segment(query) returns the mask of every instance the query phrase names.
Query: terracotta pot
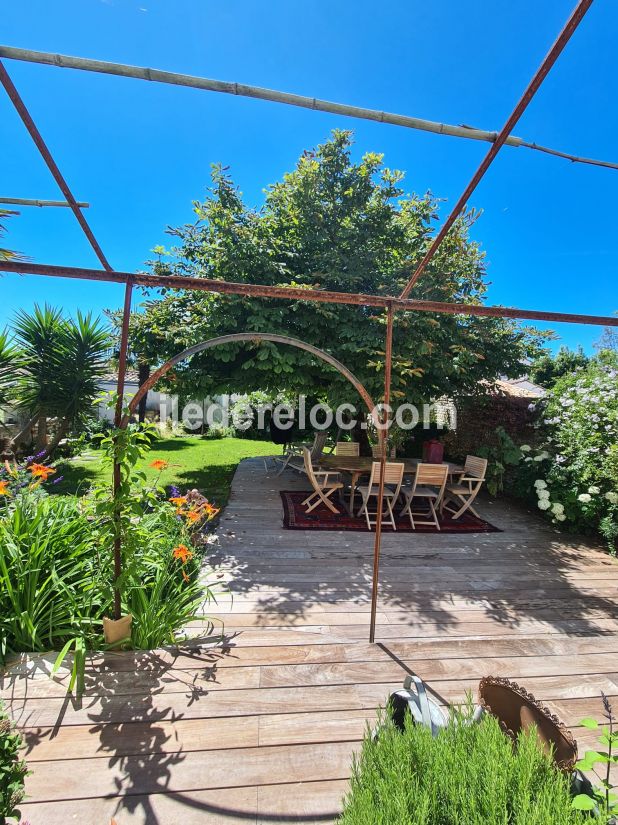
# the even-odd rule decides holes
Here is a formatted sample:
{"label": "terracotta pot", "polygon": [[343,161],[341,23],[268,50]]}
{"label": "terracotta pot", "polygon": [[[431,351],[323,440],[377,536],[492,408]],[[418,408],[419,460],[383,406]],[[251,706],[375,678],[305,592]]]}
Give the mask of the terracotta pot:
{"label": "terracotta pot", "polygon": [[116,620],[105,617],[103,619],[103,624],[104,636],[106,644],[118,647],[119,643],[130,638],[131,634],[132,615],[128,614]]}

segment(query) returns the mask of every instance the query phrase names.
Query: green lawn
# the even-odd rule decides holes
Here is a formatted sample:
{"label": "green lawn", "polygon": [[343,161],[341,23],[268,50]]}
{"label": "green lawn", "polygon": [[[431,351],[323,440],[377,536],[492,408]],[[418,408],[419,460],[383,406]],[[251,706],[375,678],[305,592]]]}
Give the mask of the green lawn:
{"label": "green lawn", "polygon": [[[149,482],[159,474],[148,465],[157,458],[169,462],[169,467],[161,473],[161,483],[166,486],[174,484],[184,492],[195,487],[220,507],[226,503],[233,474],[240,460],[255,456],[279,454],[281,449],[270,442],[235,438],[227,438],[216,440],[197,437],[163,438],[156,442],[138,468],[145,471]],[[58,494],[83,493],[95,482],[106,481],[111,474],[109,469],[102,466],[100,451],[91,449],[77,457],[60,463],[57,468],[58,475],[65,476],[61,482],[49,487]]]}

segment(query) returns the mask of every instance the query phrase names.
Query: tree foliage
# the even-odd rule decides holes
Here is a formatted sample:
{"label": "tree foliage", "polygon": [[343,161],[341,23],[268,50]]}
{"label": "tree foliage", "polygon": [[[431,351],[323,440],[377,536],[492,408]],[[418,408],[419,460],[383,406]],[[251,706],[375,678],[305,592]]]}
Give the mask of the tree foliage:
{"label": "tree foliage", "polygon": [[578,369],[587,367],[590,360],[580,345],[575,351],[563,346],[554,357],[551,353],[546,352],[536,359],[530,369],[530,377],[532,381],[545,388],[551,389],[559,379],[572,373]]}
{"label": "tree foliage", "polygon": [[[382,155],[367,152],[358,163],[351,159],[351,133],[339,131],[317,149],[304,152],[294,169],[266,190],[264,206],[259,210],[247,208],[226,167],[214,166],[209,198],[194,205],[198,221],[170,230],[177,244],[169,253],[156,246],[159,259],[151,263],[157,274],[178,274],[240,282],[390,295],[398,295],[431,240],[439,201],[432,195],[404,194],[403,173],[385,168]],[[355,373],[378,401],[382,394],[385,317],[380,309],[171,290],[144,304],[144,312],[132,316],[131,346],[144,359],[156,365],[190,345],[220,334],[253,331],[281,333],[307,341],[333,354]],[[397,314],[394,334],[392,384],[394,400],[427,401],[436,396],[477,393],[480,380],[521,373],[521,360],[536,351],[540,335],[503,319],[410,312]],[[246,392],[256,389],[312,393],[335,401],[352,398],[346,380],[304,351],[265,343],[228,345],[198,355],[175,370],[169,385],[181,394],[197,398],[221,391]],[[412,297],[480,305],[487,291],[484,254],[469,232],[478,214],[470,209],[459,219],[418,284]]]}

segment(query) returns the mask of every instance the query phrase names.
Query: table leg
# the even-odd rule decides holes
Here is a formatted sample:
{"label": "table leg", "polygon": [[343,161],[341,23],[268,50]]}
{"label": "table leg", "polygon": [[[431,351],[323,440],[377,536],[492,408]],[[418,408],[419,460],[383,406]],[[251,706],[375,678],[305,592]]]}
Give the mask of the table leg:
{"label": "table leg", "polygon": [[348,512],[351,517],[354,517],[354,507],[355,493],[356,485],[358,480],[359,474],[355,472],[351,472],[350,495],[348,507]]}

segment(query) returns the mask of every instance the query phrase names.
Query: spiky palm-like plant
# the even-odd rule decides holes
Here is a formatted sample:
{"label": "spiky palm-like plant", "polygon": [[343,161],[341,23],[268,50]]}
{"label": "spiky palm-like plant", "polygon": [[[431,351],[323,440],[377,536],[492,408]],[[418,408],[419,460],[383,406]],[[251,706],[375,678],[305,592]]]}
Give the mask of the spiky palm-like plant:
{"label": "spiky palm-like plant", "polygon": [[30,420],[22,432],[15,437],[13,444],[17,442],[34,423],[38,422],[38,445],[45,448],[47,439],[47,418],[56,416],[60,422],[54,439],[49,448],[50,453],[72,426],[76,426],[90,411],[98,391],[98,379],[104,368],[109,342],[109,335],[99,320],[78,312],[76,320],[65,319],[60,310],[46,305],[42,308],[36,305],[32,313],[20,311],[15,318],[14,331],[19,351],[16,392],[19,405],[29,413]]}
{"label": "spiky palm-like plant", "polygon": [[[17,252],[3,248],[0,248],[0,261],[19,260],[23,258],[21,254]],[[0,209],[0,239],[6,234],[6,228],[4,224],[4,219],[20,213],[18,213],[12,210]]]}

